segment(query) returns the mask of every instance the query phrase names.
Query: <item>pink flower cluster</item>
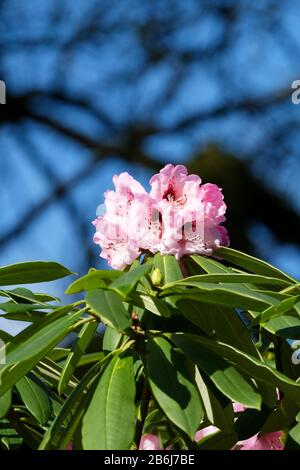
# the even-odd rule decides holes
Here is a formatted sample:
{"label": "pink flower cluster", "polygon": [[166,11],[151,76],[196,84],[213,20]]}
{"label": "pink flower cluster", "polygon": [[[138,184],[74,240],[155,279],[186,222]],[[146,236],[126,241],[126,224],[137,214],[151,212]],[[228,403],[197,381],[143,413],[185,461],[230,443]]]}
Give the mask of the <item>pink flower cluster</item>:
{"label": "pink flower cluster", "polygon": [[93,222],[96,228],[94,242],[102,248],[101,255],[114,269],[121,269],[130,264],[143,252],[170,254],[175,255],[178,260],[185,254],[199,254],[210,255],[219,247],[228,245],[229,241],[226,229],[221,225],[225,220],[226,205],[220,188],[216,185],[209,183],[202,185],[200,177],[196,175],[188,175],[187,169],[182,165],[176,165],[168,164],[157,174],[150,179],[151,190],[148,194],[143,186],[127,173],[122,173],[118,176],[114,176],[115,191],[106,191],[105,196],[105,213]]}
{"label": "pink flower cluster", "polygon": [[[257,434],[245,440],[237,442],[235,446],[230,450],[283,450],[283,444],[281,440],[283,433],[279,431],[280,432],[274,432],[268,433],[263,435]],[[209,426],[202,429],[196,433],[195,438],[196,442],[205,437],[218,431],[218,429],[214,426]],[[241,412],[245,411],[245,407],[238,403],[233,403],[233,407],[235,412]]]}
{"label": "pink flower cluster", "polygon": [[[284,446],[281,440],[283,433],[279,431],[280,432],[273,432],[262,435],[257,434],[248,439],[239,442],[230,450],[283,450]],[[143,436],[140,443],[139,450],[163,450],[159,445],[159,441],[158,437],[152,434],[148,434]],[[197,442],[201,439],[214,433],[218,431],[216,427],[211,425],[198,431],[195,435],[195,441]],[[245,410],[245,407],[235,402],[233,405],[235,412],[241,412]]]}
{"label": "pink flower cluster", "polygon": [[[282,432],[273,432],[260,436],[256,435],[248,439],[243,441],[239,441],[231,450],[283,450],[283,445],[281,441]],[[164,450],[159,445],[159,441],[158,437],[152,434],[148,434],[143,436],[140,443],[139,450]],[[210,426],[197,432],[195,438],[196,442],[204,437],[217,431],[217,430],[214,426]]]}

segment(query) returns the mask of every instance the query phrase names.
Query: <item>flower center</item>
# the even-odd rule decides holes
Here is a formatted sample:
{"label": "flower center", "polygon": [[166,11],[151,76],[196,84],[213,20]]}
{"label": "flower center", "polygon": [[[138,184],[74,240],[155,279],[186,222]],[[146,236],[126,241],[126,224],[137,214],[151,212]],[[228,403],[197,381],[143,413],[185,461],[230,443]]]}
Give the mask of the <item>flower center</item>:
{"label": "flower center", "polygon": [[165,199],[177,205],[185,204],[184,203],[186,199],[186,195],[178,193],[177,188],[176,190],[175,182],[174,178],[170,178],[167,189],[165,191],[163,195],[163,199]]}
{"label": "flower center", "polygon": [[175,186],[174,182],[175,183],[173,178],[171,178],[168,183],[168,186],[163,195],[163,199],[167,199],[169,201],[174,201],[178,198],[177,197]]}

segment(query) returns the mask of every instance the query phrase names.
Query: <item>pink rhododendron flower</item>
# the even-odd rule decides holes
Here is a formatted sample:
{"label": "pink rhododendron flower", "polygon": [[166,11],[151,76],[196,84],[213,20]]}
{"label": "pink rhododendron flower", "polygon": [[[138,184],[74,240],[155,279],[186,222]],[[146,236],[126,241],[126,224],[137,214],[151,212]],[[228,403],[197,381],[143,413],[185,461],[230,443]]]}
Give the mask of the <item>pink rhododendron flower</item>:
{"label": "pink rhododendron flower", "polygon": [[[257,434],[245,440],[237,442],[231,450],[283,450],[284,446],[282,442],[283,433],[282,431],[268,433],[263,435]],[[152,434],[142,436],[139,449],[142,450],[164,450],[159,447],[158,437]],[[210,425],[196,432],[194,439],[197,442],[206,437],[219,431],[217,427]],[[245,411],[246,407],[238,403],[233,403],[233,408],[236,413]]]}
{"label": "pink rhododendron flower", "polygon": [[[260,436],[257,434],[248,439],[242,441],[238,441],[235,445],[231,450],[283,450],[284,447],[281,438],[284,434],[281,432],[273,432]],[[209,426],[195,433],[195,441],[197,442],[205,437],[220,430],[214,426]]]}
{"label": "pink rhododendron flower", "polygon": [[205,437],[218,431],[218,428],[214,427],[216,426],[210,425],[212,426],[208,426],[196,432],[194,439],[197,442],[201,439]]}
{"label": "pink rhododendron flower", "polygon": [[101,256],[106,259],[111,266],[116,269],[121,269],[130,264],[141,254],[143,236],[148,235],[148,237],[143,240],[153,244],[149,231],[145,234],[146,227],[150,220],[152,204],[149,196],[143,187],[127,173],[123,173],[113,178],[116,191],[107,191],[105,194],[105,206],[106,210],[105,214],[94,221],[96,229],[96,233],[94,237],[94,242],[100,245],[102,249]]}
{"label": "pink rhododendron flower", "polygon": [[[273,432],[266,434],[262,435],[256,434],[248,439],[241,441],[236,443],[232,450],[283,450],[284,446],[281,440],[283,434],[280,430],[279,432]],[[198,431],[195,435],[195,441],[197,442],[201,439],[220,430],[216,427],[211,425]],[[235,412],[243,412],[246,408],[242,405],[238,403],[233,403],[233,407]]]}
{"label": "pink rhododendron flower", "polygon": [[226,207],[221,190],[218,186],[208,183],[201,186],[201,179],[196,175],[188,175],[187,169],[182,165],[176,166],[169,164],[150,179],[151,190],[148,194],[143,186],[127,173],[123,173],[113,178],[116,191],[106,191],[105,196],[105,214],[93,222],[97,230],[93,240],[102,247],[101,255],[114,269],[121,269],[130,264],[142,253],[147,251],[152,253],[173,254],[178,260],[185,254],[197,253],[206,255],[210,255],[219,247],[228,245],[229,241],[226,229],[221,225],[225,220]]}
{"label": "pink rhododendron flower", "polygon": [[260,436],[256,435],[247,440],[241,441],[236,444],[236,447],[238,447],[238,450],[283,450],[284,447],[282,441],[281,443],[281,438],[283,434],[282,432],[270,432],[272,433],[265,434]]}
{"label": "pink rhododendron flower", "polygon": [[159,446],[159,442],[158,437],[152,434],[147,434],[143,436],[142,437],[140,443],[139,450],[162,450]]}

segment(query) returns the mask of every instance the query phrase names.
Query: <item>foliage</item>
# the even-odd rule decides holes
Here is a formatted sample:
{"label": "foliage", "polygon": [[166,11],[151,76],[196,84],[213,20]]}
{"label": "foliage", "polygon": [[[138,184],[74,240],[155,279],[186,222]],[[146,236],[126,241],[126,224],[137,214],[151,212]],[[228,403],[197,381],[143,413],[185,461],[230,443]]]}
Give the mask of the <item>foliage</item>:
{"label": "foliage", "polygon": [[[253,257],[229,248],[221,248],[215,258],[194,255],[181,259],[180,266],[173,256],[144,255],[125,271],[99,271],[92,269],[83,277],[74,281],[67,290],[67,294],[81,294],[82,299],[63,305],[55,298],[23,288],[1,289],[1,315],[8,320],[29,322],[29,326],[14,337],[5,332],[0,332],[5,345],[0,352],[0,443],[2,448],[65,449],[72,443],[74,449],[137,449],[143,433],[157,434],[163,448],[170,446],[176,449],[230,449],[239,441],[258,432],[265,433],[281,430],[285,432],[285,448],[299,448],[300,366],[292,362],[293,350],[288,339],[300,339],[300,287],[296,280],[274,267]],[[0,268],[0,282],[2,286],[48,281],[71,274],[69,270],[55,263],[31,262]],[[219,429],[218,433],[196,442],[194,437],[197,430],[213,424]],[[238,402],[248,408],[242,415],[234,411],[233,402]],[[70,347],[61,346],[64,339],[69,341]]]}

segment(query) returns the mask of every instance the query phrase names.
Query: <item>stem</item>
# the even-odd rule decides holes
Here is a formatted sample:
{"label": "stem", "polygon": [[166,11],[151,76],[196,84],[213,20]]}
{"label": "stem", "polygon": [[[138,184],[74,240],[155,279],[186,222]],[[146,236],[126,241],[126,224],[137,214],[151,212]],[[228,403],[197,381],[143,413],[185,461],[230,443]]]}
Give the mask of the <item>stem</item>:
{"label": "stem", "polygon": [[70,331],[73,331],[74,330],[79,326],[83,324],[88,322],[95,321],[94,317],[88,317],[84,318],[78,321],[69,328]]}
{"label": "stem", "polygon": [[183,440],[186,446],[187,446],[187,450],[199,450],[197,443],[188,436],[185,433],[178,429],[178,432]]}
{"label": "stem", "polygon": [[86,303],[87,302],[83,299],[84,300],[80,300],[73,303],[74,308],[75,307]]}
{"label": "stem", "polygon": [[295,283],[297,284],[294,284],[280,291],[282,293],[291,293],[293,290],[298,289],[300,288],[300,283]]}
{"label": "stem", "polygon": [[[148,412],[149,405],[151,398],[151,392],[147,381],[147,377],[144,378],[144,380],[140,408],[140,415],[137,421],[134,441],[137,449],[139,449],[140,442],[142,437],[144,425]],[[145,363],[146,348],[145,347],[145,338],[143,335],[139,335],[136,339],[135,344],[136,350],[139,354],[141,358],[143,363]]]}
{"label": "stem", "polygon": [[[283,373],[283,367],[281,351],[281,347],[283,342],[282,338],[281,338],[274,336],[273,341],[275,353],[275,360],[276,368],[279,372]],[[283,398],[284,394],[279,389],[279,394],[280,400]]]}
{"label": "stem", "polygon": [[183,259],[180,259],[179,266],[183,275],[183,277],[189,277],[189,273],[186,267]]}
{"label": "stem", "polygon": [[146,384],[146,380],[144,383],[141,400],[140,411],[140,416],[137,422],[135,436],[135,440],[136,448],[139,449],[140,442],[142,437],[144,425],[148,412],[149,405],[151,398],[151,393],[147,383]]}

